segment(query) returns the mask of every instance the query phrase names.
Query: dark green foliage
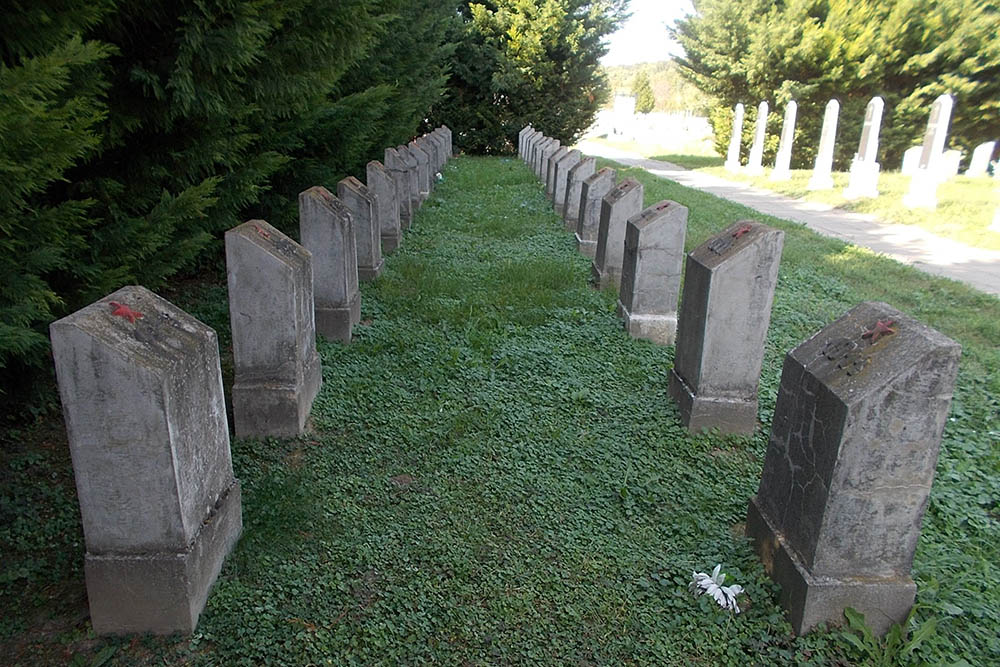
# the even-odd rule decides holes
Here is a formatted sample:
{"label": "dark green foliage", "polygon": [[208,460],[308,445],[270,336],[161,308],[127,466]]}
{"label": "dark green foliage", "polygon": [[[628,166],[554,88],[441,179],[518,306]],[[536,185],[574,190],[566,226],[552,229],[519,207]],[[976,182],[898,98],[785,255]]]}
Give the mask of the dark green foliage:
{"label": "dark green foliage", "polygon": [[517,0],[496,0],[483,3],[461,4],[461,23],[452,26],[453,39],[458,43],[446,98],[434,109],[432,120],[457,129],[454,139],[457,148],[474,153],[510,153],[515,150],[517,132],[529,122],[548,135],[570,144],[589,126],[609,92],[597,61],[606,51],[600,39],[614,31],[623,18],[627,0],[544,0],[536,3]]}
{"label": "dark green foliage", "polygon": [[[956,98],[948,144],[965,152],[967,160],[974,145],[1000,136],[1000,114],[996,113],[1000,89],[1000,15],[996,4],[970,0],[751,0],[702,0],[695,3],[696,14],[677,23],[674,33],[686,50],[680,62],[687,77],[726,108],[742,102],[750,108],[765,98],[775,110],[794,98],[799,106],[793,167],[812,168],[821,130],[824,107],[830,98],[837,98],[841,105],[835,164],[845,170],[858,145],[866,103],[877,94],[886,100],[878,158],[889,167],[899,166],[904,149],[920,143],[933,99],[945,92]],[[729,128],[716,122],[715,132],[729,136]]]}
{"label": "dark green foliage", "polygon": [[653,111],[656,101],[653,94],[648,75],[641,69],[636,75],[632,87],[632,91],[636,98],[635,109],[636,112],[645,114]]}

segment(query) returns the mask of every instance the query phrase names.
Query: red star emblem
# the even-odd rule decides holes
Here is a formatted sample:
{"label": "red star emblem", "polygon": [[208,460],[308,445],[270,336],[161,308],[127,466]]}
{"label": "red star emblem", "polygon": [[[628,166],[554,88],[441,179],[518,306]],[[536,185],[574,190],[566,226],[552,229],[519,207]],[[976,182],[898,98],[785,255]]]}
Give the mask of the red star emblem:
{"label": "red star emblem", "polygon": [[136,320],[143,317],[142,313],[132,309],[126,305],[113,301],[108,304],[113,308],[111,315],[125,318],[131,323],[135,323]]}
{"label": "red star emblem", "polygon": [[744,235],[752,230],[752,226],[749,224],[744,224],[733,233],[732,237],[737,239]]}
{"label": "red star emblem", "polygon": [[890,327],[894,324],[894,320],[885,320],[887,321],[878,320],[872,329],[865,332],[862,336],[863,339],[869,339],[872,344],[876,342],[882,337],[896,333],[897,329]]}

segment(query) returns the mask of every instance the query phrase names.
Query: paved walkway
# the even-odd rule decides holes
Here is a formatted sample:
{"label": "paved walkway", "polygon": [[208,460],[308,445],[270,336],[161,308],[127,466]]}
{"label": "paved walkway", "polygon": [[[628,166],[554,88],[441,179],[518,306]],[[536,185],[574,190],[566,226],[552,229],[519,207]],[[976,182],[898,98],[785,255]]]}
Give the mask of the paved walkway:
{"label": "paved walkway", "polygon": [[987,293],[1000,296],[1000,252],[975,248],[938,236],[912,225],[883,223],[870,215],[847,212],[825,204],[792,199],[763,190],[683,168],[671,163],[643,158],[639,155],[584,140],[576,146],[585,154],[606,157],[630,166],[638,166],[654,174],[750,207],[765,214],[802,223],[819,233],[865,247],[930,273],[959,280]]}

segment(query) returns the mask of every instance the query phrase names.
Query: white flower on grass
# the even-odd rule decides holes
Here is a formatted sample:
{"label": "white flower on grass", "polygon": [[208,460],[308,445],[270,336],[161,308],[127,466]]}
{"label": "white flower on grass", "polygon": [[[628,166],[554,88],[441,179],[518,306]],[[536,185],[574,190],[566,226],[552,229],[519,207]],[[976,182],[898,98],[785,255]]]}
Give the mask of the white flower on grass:
{"label": "white flower on grass", "polygon": [[709,594],[724,609],[732,610],[737,614],[741,613],[737,602],[737,596],[743,592],[743,587],[737,584],[722,586],[726,575],[721,573],[721,564],[717,564],[710,575],[699,572],[693,572],[693,579],[688,589],[696,595]]}

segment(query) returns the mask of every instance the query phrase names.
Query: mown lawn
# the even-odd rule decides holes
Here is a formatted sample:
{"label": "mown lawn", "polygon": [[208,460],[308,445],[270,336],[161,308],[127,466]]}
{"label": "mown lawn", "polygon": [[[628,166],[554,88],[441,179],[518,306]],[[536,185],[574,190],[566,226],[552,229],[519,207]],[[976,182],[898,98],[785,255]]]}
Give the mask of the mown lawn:
{"label": "mown lawn", "polygon": [[[913,573],[920,591],[913,626],[937,626],[911,657],[933,663],[1000,664],[1000,405],[1000,300],[936,277],[633,169],[626,172],[644,183],[647,205],[667,197],[690,207],[689,249],[737,218],[756,217],[787,232],[760,388],[762,428],[752,437],[688,436],[665,389],[674,350],[628,339],[614,313],[614,295],[588,287],[589,262],[579,255],[531,172],[514,158],[456,158],[377,283],[363,286],[362,325],[350,346],[323,342],[324,385],[314,407],[315,432],[298,440],[234,440],[234,467],[243,485],[245,534],[222,571],[194,637],[98,639],[87,625],[79,518],[62,428],[54,419],[4,436],[0,474],[0,654],[11,664],[376,664],[542,664],[785,665],[861,663],[868,657],[836,629],[793,638],[771,585],[742,533],[747,499],[756,491],[784,353],[861,300],[885,300],[962,342],[964,359]],[[686,590],[693,570],[708,571],[717,563],[747,590],[744,613],[734,617]],[[229,355],[225,287],[208,284],[180,290],[174,300],[220,331],[224,359]]]}

